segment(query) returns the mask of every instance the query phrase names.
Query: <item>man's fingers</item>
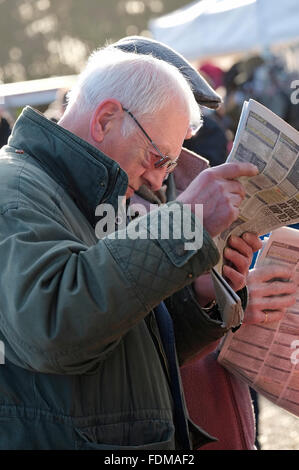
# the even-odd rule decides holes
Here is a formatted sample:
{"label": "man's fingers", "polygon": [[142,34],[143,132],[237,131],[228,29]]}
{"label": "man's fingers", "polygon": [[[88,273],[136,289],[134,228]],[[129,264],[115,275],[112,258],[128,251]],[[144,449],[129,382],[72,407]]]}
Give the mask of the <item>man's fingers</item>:
{"label": "man's fingers", "polygon": [[268,323],[278,321],[282,319],[286,312],[288,308],[290,308],[295,304],[296,300],[296,295],[288,295],[282,297],[276,296],[272,298],[258,299],[254,300],[250,299],[248,306],[245,312],[244,319],[244,323],[250,324],[257,323]]}
{"label": "man's fingers", "polygon": [[277,310],[265,311],[258,310],[252,309],[247,309],[245,312],[243,324],[261,324],[265,323],[266,324],[280,321],[283,317],[285,313],[286,309]]}
{"label": "man's fingers", "polygon": [[263,244],[257,234],[249,232],[246,232],[242,234],[242,239],[251,247],[253,252],[260,250]]}
{"label": "man's fingers", "polygon": [[243,200],[243,197],[241,195],[237,194],[230,194],[229,199],[230,204],[234,207],[237,208],[240,206]]}
{"label": "man's fingers", "polygon": [[239,216],[239,207],[245,196],[244,188],[240,182],[234,180],[243,176],[253,176],[258,173],[258,169],[253,165],[249,163],[238,163],[225,164],[218,167],[209,168],[201,172],[192,182],[185,191],[179,195],[178,200],[185,204],[191,204],[193,212],[195,204],[203,204],[203,225],[212,238],[218,235],[224,230],[232,224]]}
{"label": "man's fingers", "polygon": [[253,251],[250,245],[244,241],[241,237],[235,236],[230,236],[227,243],[228,247],[229,247],[237,251],[243,255],[251,259]]}
{"label": "man's fingers", "polygon": [[223,255],[225,259],[226,260],[230,262],[237,270],[239,272],[246,275],[250,265],[251,258],[243,255],[241,254],[237,251],[228,247],[227,246],[224,250]]}
{"label": "man's fingers", "polygon": [[233,162],[231,163],[225,163],[221,165],[211,168],[212,171],[219,177],[227,179],[233,179],[245,176],[249,177],[256,176],[259,172],[258,168],[254,165],[248,162]]}
{"label": "man's fingers", "polygon": [[223,252],[225,261],[228,266],[226,267],[224,271],[227,277],[233,276],[232,281],[237,283],[238,287],[241,283],[245,285],[244,278],[248,273],[248,272],[252,259],[253,250],[260,246],[257,235],[253,234],[250,234],[251,236],[249,240],[250,243],[245,242],[241,237],[231,236],[228,241],[228,245]]}
{"label": "man's fingers", "polygon": [[247,280],[247,284],[249,291],[249,300],[245,315],[244,323],[261,323],[279,321],[289,307],[290,308],[296,303],[296,295],[297,285],[294,271],[287,266],[279,265],[268,265],[266,266],[260,266],[254,269],[250,270]]}
{"label": "man's fingers", "polygon": [[267,311],[267,310],[260,312],[260,323],[270,323],[277,322],[281,320],[285,314],[286,310],[286,308],[281,309],[273,310]]}
{"label": "man's fingers", "polygon": [[261,283],[252,285],[251,283],[247,283],[250,291],[250,295],[256,305],[259,302],[265,309],[264,305],[268,303],[267,302],[272,304],[276,298],[280,300],[279,305],[281,306],[286,299],[287,295],[295,296],[297,287],[295,283],[291,282],[282,282],[276,281],[272,283]]}
{"label": "man's fingers", "polygon": [[263,288],[264,296],[266,297],[282,295],[291,294],[295,294],[297,289],[297,287],[295,283],[291,281],[285,282],[275,281],[270,283],[268,283],[268,285],[263,284]]}
{"label": "man's fingers", "polygon": [[230,286],[231,286],[233,290],[237,291],[245,287],[246,283],[246,277],[232,267],[227,265],[223,265],[222,272],[223,276]]}
{"label": "man's fingers", "polygon": [[241,195],[242,199],[244,198],[246,194],[243,186],[239,181],[231,180],[220,180],[220,184],[224,185],[223,186],[223,191],[224,189],[225,193],[232,194],[236,194]]}
{"label": "man's fingers", "polygon": [[280,265],[268,265],[266,266],[260,266],[250,271],[249,276],[249,281],[254,280],[254,282],[268,282],[274,279],[280,279],[278,278],[285,279],[286,281],[293,280],[295,275],[293,270],[288,267]]}
{"label": "man's fingers", "polygon": [[285,309],[290,307],[294,305],[296,301],[296,295],[292,294],[285,294],[287,295],[278,296],[264,297],[257,299],[249,299],[251,303],[251,308],[253,308],[261,310],[270,310]]}

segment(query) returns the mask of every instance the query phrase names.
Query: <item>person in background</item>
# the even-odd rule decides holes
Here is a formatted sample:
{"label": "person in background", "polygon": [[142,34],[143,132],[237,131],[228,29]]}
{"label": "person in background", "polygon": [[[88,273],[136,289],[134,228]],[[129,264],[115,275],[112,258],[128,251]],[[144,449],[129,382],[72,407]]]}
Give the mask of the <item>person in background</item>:
{"label": "person in background", "polygon": [[[204,357],[187,364],[181,368],[182,379],[189,413],[194,422],[208,430],[218,441],[203,446],[200,450],[252,450],[257,442],[254,431],[255,425],[251,402],[251,397],[249,393],[249,387],[223,368],[217,361],[218,351],[216,346],[214,351]],[[244,318],[244,325],[248,324],[269,323],[279,321],[283,316],[286,310],[296,303],[296,292],[298,285],[295,274],[285,267],[278,265],[273,265],[251,269],[247,278],[247,286],[249,293],[249,299]],[[274,282],[268,282],[274,278],[282,279]]]}
{"label": "person in background", "polygon": [[208,160],[211,166],[215,166],[225,163],[228,154],[227,150],[228,146],[228,140],[225,132],[219,123],[208,112],[204,117],[203,124],[196,134],[189,139],[184,141],[184,147],[202,156]]}

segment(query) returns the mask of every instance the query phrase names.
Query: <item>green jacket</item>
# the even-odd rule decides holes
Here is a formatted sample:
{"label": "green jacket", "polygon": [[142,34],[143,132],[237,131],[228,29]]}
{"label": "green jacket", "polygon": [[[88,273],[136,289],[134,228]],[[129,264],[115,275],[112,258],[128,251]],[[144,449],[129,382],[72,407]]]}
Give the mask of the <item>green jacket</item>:
{"label": "green jacket", "polygon": [[[219,254],[209,235],[204,231],[202,250],[184,251],[184,239],[156,240],[150,238],[135,240],[123,236],[95,238],[96,207],[103,202],[117,206],[118,196],[124,195],[127,187],[127,176],[118,164],[81,139],[27,106],[16,123],[8,144],[0,151],[0,252],[1,266],[0,289],[0,339],[5,347],[5,364],[0,366],[0,449],[177,449],[166,361],[152,309],[160,302],[191,283],[193,279],[217,263]],[[180,361],[186,360],[205,346],[225,333],[218,322],[212,321],[193,305],[191,315],[174,315],[175,329],[188,339],[177,352]],[[202,445],[210,440],[209,436],[190,423],[190,439],[194,445]],[[141,231],[146,229],[147,215],[138,222]]]}

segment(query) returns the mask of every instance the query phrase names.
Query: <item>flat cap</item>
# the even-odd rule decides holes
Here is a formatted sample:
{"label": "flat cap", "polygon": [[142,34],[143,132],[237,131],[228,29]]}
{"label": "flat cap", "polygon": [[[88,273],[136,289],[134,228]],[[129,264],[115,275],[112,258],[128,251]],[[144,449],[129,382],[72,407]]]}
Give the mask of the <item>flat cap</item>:
{"label": "flat cap", "polygon": [[126,51],[142,54],[150,54],[157,58],[165,61],[177,67],[188,80],[191,85],[195,99],[201,105],[213,109],[217,109],[222,102],[221,98],[193,66],[181,55],[168,46],[158,41],[148,38],[140,36],[131,36],[123,38],[110,46]]}

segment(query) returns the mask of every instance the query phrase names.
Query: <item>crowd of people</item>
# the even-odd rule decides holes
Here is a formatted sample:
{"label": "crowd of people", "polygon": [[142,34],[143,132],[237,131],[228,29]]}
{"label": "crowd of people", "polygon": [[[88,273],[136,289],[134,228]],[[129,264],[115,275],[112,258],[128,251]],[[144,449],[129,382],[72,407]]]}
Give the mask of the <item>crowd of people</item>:
{"label": "crowd of people", "polygon": [[[204,125],[199,131],[198,135],[193,137],[184,145],[209,159],[211,165],[216,165],[225,161],[232,147],[234,136],[236,132],[243,103],[251,98],[261,103],[283,119],[293,127],[299,131],[299,119],[296,105],[292,101],[290,97],[292,92],[291,84],[298,76],[288,67],[282,56],[269,53],[263,57],[254,55],[234,63],[228,70],[224,70],[212,62],[204,62],[198,67],[199,71],[211,85],[222,97],[223,102],[220,108],[216,110],[204,109],[205,116]],[[217,135],[217,140],[211,137]]]}
{"label": "crowd of people", "polygon": [[[218,343],[228,331],[216,301],[210,271],[220,258],[214,239],[238,217],[238,209],[245,195],[239,177],[257,175],[258,169],[250,163],[223,163],[226,159],[233,127],[226,124],[230,113],[215,109],[220,103],[219,96],[204,78],[212,70],[207,67],[200,74],[179,55],[162,44],[145,38],[126,38],[93,53],[66,100],[65,89],[59,96],[59,103],[44,115],[29,107],[25,108],[15,124],[7,146],[0,153],[1,254],[0,339],[5,345],[5,362],[0,379],[0,449],[144,449],[148,450],[209,449],[255,450],[256,426],[249,388],[217,363]],[[271,271],[276,280],[270,284],[268,268],[251,268],[253,255],[263,246],[257,234],[246,233],[239,237],[231,237],[225,250],[222,274],[240,297],[244,311],[244,324],[277,321],[295,301],[296,285],[295,275],[279,265]],[[100,220],[97,208],[102,204],[116,207],[121,197],[127,206],[136,202],[153,211],[128,221],[128,225],[98,240],[95,234],[95,226]],[[184,233],[177,237],[179,216],[182,207],[189,207],[192,229],[203,231],[203,246],[186,250]],[[160,233],[166,219],[170,236],[166,240]],[[202,221],[195,212],[197,205],[203,205]],[[217,74],[220,86],[224,77]],[[175,215],[169,218],[170,207]]]}

